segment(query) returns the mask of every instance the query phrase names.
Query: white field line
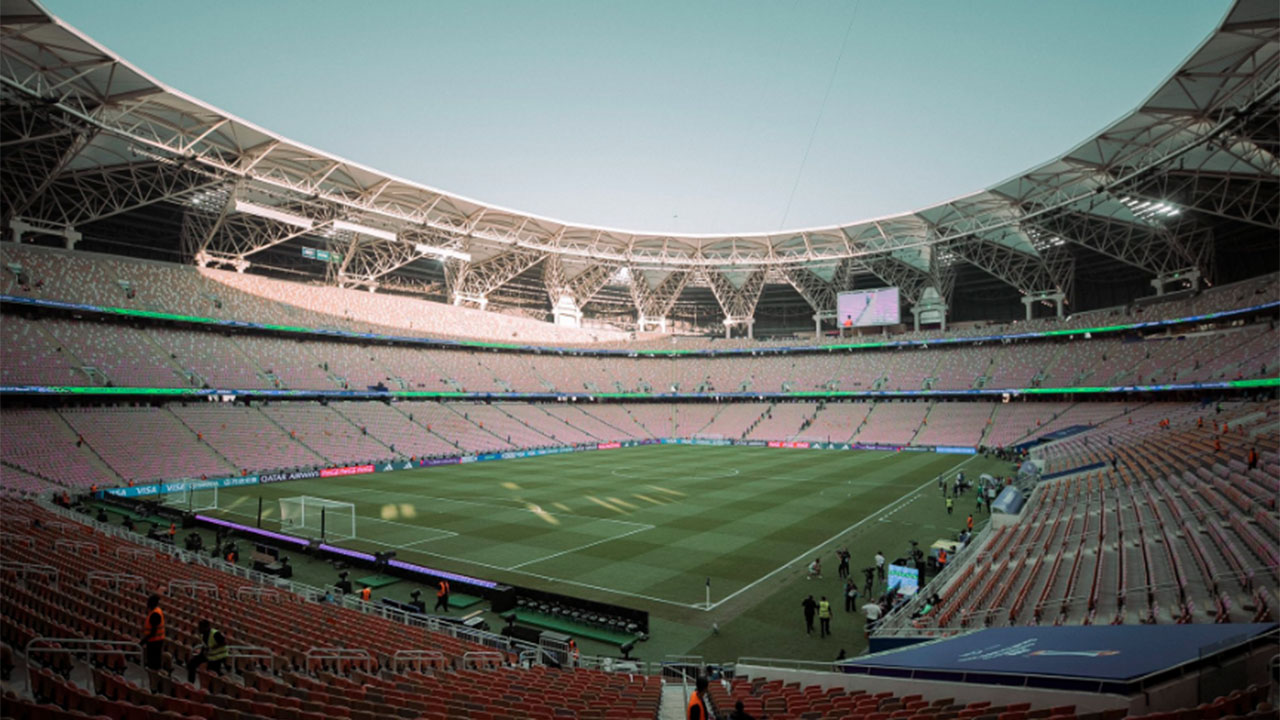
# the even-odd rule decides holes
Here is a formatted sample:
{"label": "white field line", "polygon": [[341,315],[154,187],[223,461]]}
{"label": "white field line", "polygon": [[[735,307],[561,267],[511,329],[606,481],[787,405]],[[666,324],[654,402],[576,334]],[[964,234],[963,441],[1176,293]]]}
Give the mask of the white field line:
{"label": "white field line", "polygon": [[[883,515],[895,511],[911,500],[914,496],[937,482],[936,475],[883,508],[877,513],[867,516],[803,553],[754,581],[705,608],[710,611],[779,573],[810,557],[836,540],[867,522],[878,519]],[[943,473],[944,477],[949,475],[978,456],[972,455]]]}
{"label": "white field line", "polygon": [[[513,569],[476,560],[449,555],[416,548],[406,548],[417,553],[455,562],[460,564],[486,568],[492,570],[510,572],[558,584],[575,586],[626,597],[630,597],[682,608],[689,608],[690,604],[638,593],[631,592],[558,577],[550,576],[518,569]],[[356,538],[357,541],[398,549],[404,547],[363,538]],[[221,512],[247,517],[255,517],[257,515],[221,509]],[[650,525],[631,531],[636,532],[654,527]],[[422,526],[404,526],[423,530]],[[428,528],[442,532],[450,532],[432,528]],[[607,538],[611,540],[621,536]],[[404,525],[402,522],[393,524]],[[635,525],[639,523],[627,523]],[[429,540],[441,539],[433,538]]]}
{"label": "white field line", "polygon": [[[875,514],[864,518],[781,566],[707,607],[703,602],[688,603],[596,585],[588,583],[490,564],[477,560],[436,553],[423,549],[411,549],[412,552],[469,565],[518,574],[550,582],[580,587],[626,597],[630,597],[682,608],[692,607],[710,611],[786,569],[870,520],[878,519],[888,511],[895,510],[915,495],[936,482],[937,475],[909,492]],[[508,506],[459,500],[448,498],[430,497],[432,499],[506,509],[514,509]],[[653,525],[603,518],[590,518],[594,520],[640,526],[634,532],[653,528]],[[941,474],[949,475],[979,456],[973,454]],[[363,541],[395,548],[399,546],[358,538]],[[410,526],[403,523],[392,523],[423,530],[423,526]],[[248,517],[255,517],[245,513],[225,511]],[[596,542],[600,542],[624,537],[620,535]],[[589,518],[574,513],[566,513],[578,517]],[[531,562],[536,562],[550,558],[545,557]],[[519,568],[529,562],[514,567]]]}
{"label": "white field line", "polygon": [[[419,532],[431,531],[438,534],[437,536],[413,542],[403,546],[382,542],[359,536],[355,539],[395,548],[421,543],[430,542],[451,537],[458,536],[457,532],[429,526],[407,524],[368,516],[356,515],[357,526],[362,521],[367,522],[374,522],[403,527]],[[224,508],[216,508],[217,512],[242,516],[243,517],[256,518],[256,513],[250,513]]]}
{"label": "white field line", "polygon": [[601,539],[575,547],[561,551],[542,557],[514,565],[506,569],[510,570],[516,570],[516,569],[578,551],[644,531],[653,529],[656,526],[648,525],[621,534]]}
{"label": "white field line", "polygon": [[[415,495],[415,497],[454,503],[473,505],[481,507],[509,510],[516,510],[537,515],[526,507],[488,503],[431,496],[425,496]],[[640,529],[648,529],[654,526],[631,521],[626,521],[609,518],[598,518],[593,516],[570,512],[558,511],[548,513],[555,515],[567,515],[593,521],[606,522],[634,526]],[[540,503],[531,503],[540,507]]]}

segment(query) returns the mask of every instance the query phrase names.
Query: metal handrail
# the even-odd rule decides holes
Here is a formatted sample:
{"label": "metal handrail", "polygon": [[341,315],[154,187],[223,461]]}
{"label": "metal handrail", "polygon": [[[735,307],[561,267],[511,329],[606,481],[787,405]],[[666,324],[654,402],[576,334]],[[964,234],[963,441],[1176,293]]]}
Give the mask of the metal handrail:
{"label": "metal handrail", "polygon": [[99,548],[97,544],[89,541],[79,541],[63,539],[57,539],[54,544],[54,549],[60,551],[64,551],[76,553],[86,552],[95,555],[99,554]]}
{"label": "metal handrail", "polygon": [[366,669],[370,669],[376,664],[374,659],[367,649],[357,648],[314,647],[307,650],[304,655],[308,672],[312,669],[312,663],[334,660],[338,661],[357,662],[365,665]]}
{"label": "metal handrail", "polygon": [[4,561],[0,561],[0,572],[13,571],[19,579],[24,579],[29,575],[48,576],[52,577],[52,586],[57,587],[59,578],[59,571],[52,566],[39,564]]}
{"label": "metal handrail", "polygon": [[72,654],[91,653],[97,655],[117,655],[136,658],[141,661],[143,652],[138,643],[133,641],[111,641],[77,638],[36,637],[30,640],[24,648],[24,654],[28,661],[26,680],[26,691],[30,696],[32,684],[31,678],[34,668],[30,663],[33,653],[50,654]]}
{"label": "metal handrail", "polygon": [[449,662],[443,652],[436,650],[398,650],[391,657],[391,669],[398,672],[402,663],[407,665],[417,672],[421,672],[423,662],[430,663],[432,667],[436,665],[447,667]]}
{"label": "metal handrail", "polygon": [[29,535],[18,533],[4,532],[0,532],[0,543],[14,543],[22,545],[31,549],[34,545],[34,539]]}
{"label": "metal handrail", "polygon": [[96,582],[101,582],[109,584],[118,590],[125,586],[137,585],[141,589],[146,589],[146,581],[141,576],[123,573],[115,573],[103,571],[90,571],[86,576],[86,584],[91,586]]}
{"label": "metal handrail", "polygon": [[179,580],[171,580],[167,587],[167,593],[171,596],[176,595],[175,590],[180,590],[185,591],[188,596],[194,597],[201,592],[209,594],[215,598],[219,598],[219,590],[218,586],[210,582],[191,580]]}
{"label": "metal handrail", "polygon": [[235,596],[236,600],[244,600],[246,596],[256,599],[260,602],[269,599],[279,602],[281,598],[279,594],[275,589],[258,586],[242,586],[236,589]]}
{"label": "metal handrail", "polygon": [[736,660],[735,666],[746,665],[761,666],[782,669],[804,670],[820,672],[838,672],[835,668],[839,661],[834,660],[829,662],[780,658],[772,658],[744,656]]}
{"label": "metal handrail", "polygon": [[500,667],[505,664],[506,658],[502,653],[487,651],[470,651],[463,654],[462,661],[464,669],[481,669],[495,665]]}

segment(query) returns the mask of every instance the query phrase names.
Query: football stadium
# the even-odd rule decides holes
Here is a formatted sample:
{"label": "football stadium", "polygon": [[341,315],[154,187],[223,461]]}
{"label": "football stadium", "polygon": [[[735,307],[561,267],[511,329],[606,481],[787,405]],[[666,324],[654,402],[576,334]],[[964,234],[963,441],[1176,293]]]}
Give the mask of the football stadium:
{"label": "football stadium", "polygon": [[407,718],[938,720],[1275,718],[1280,692],[1280,7],[1272,0],[1235,0],[1179,65],[1113,123],[1005,181],[911,212],[809,229],[727,234],[630,231],[551,219],[433,188],[297,142],[167,85],[35,0],[0,0],[0,716],[17,718],[338,719]]}

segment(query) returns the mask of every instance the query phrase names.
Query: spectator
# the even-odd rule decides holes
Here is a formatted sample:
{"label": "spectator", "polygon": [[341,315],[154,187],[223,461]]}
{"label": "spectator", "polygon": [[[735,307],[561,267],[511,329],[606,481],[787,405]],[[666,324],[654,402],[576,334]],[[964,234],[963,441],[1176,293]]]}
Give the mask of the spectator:
{"label": "spectator", "polygon": [[885,557],[882,550],[878,550],[874,558],[878,580],[884,580],[886,576]]}
{"label": "spectator", "polygon": [[202,664],[207,665],[208,670],[215,674],[221,674],[223,664],[228,656],[228,643],[220,630],[212,628],[211,623],[208,619],[200,619],[198,626],[198,638],[200,642],[199,652],[190,661],[188,665],[188,682],[194,684],[198,667]]}
{"label": "spectator", "polygon": [[448,612],[449,602],[450,586],[448,581],[442,578],[439,582],[437,593],[437,599],[433,611],[439,611]]}
{"label": "spectator", "polygon": [[144,623],[144,633],[140,641],[144,649],[144,665],[147,669],[160,670],[165,637],[165,619],[163,611],[159,606],[161,597],[157,594],[151,594],[147,601],[147,614]]}
{"label": "spectator", "polygon": [[687,708],[687,720],[712,720],[704,699],[708,691],[708,678],[704,675],[699,675],[696,681],[694,692],[690,696]]}
{"label": "spectator", "polygon": [[875,622],[879,620],[883,612],[879,604],[874,602],[868,602],[862,606],[862,610],[866,618],[866,627],[869,632]]}
{"label": "spectator", "polygon": [[755,720],[755,717],[746,712],[743,701],[738,699],[735,703],[734,709],[729,716],[729,720]]}
{"label": "spectator", "polygon": [[802,607],[805,620],[806,630],[806,634],[812,634],[814,627],[813,622],[818,606],[811,594],[802,602]]}

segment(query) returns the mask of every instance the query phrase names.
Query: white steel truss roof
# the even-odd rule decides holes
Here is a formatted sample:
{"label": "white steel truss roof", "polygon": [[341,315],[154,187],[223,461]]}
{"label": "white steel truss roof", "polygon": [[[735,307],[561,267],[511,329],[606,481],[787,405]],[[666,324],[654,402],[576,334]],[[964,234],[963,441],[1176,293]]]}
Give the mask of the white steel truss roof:
{"label": "white steel truss roof", "polygon": [[[1131,113],[1056,159],[981,191],[914,212],[829,227],[738,235],[646,233],[569,223],[485,204],[393,176],[297,143],[165,86],[29,0],[0,0],[0,87],[7,105],[23,104],[24,112],[7,112],[5,144],[35,143],[65,133],[34,166],[22,189],[6,195],[7,219],[29,216],[68,227],[156,200],[208,198],[209,216],[183,231],[189,249],[228,263],[302,233],[297,227],[261,238],[261,218],[227,219],[228,198],[245,198],[314,220],[314,232],[336,232],[332,223],[342,220],[397,233],[403,241],[464,252],[474,260],[448,272],[467,293],[483,293],[552,254],[570,263],[686,274],[715,287],[715,273],[766,270],[773,281],[787,280],[797,287],[845,273],[830,267],[853,265],[896,284],[946,286],[947,264],[971,262],[1026,293],[1065,290],[1072,272],[1055,248],[1064,242],[1078,244],[1156,275],[1195,266],[1205,258],[1194,233],[1171,212],[1149,212],[1169,189],[1202,194],[1196,210],[1280,229],[1274,186],[1280,170],[1273,143],[1257,140],[1250,130],[1274,121],[1280,70],[1280,13],[1274,0],[1238,0],[1217,28],[1171,76]],[[394,242],[361,236],[349,238],[353,279],[371,281],[419,256]],[[23,120],[46,105],[76,121],[54,131]],[[1218,190],[1204,190],[1206,178],[1225,177]],[[1263,192],[1243,190],[1241,183],[1262,183]],[[793,278],[798,267],[820,279]],[[1161,173],[1176,166],[1179,180]],[[210,243],[215,235],[234,239]]]}

